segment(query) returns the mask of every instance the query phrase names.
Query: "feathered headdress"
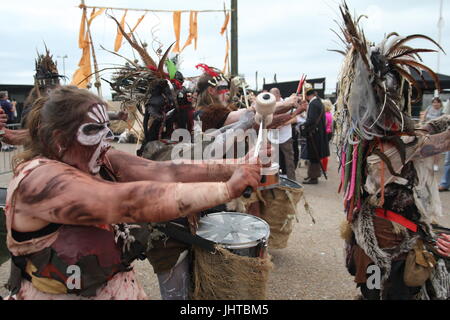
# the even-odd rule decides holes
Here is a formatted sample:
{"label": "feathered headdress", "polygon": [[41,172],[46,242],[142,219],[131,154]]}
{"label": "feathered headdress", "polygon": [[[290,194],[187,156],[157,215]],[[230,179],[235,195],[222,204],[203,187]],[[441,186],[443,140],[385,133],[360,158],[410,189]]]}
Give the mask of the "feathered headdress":
{"label": "feathered headdress", "polygon": [[54,86],[60,84],[59,79],[64,76],[58,74],[57,64],[53,61],[53,57],[50,53],[46,46],[45,48],[45,54],[41,54],[40,55],[38,51],[38,57],[35,61],[35,71],[36,69],[35,78],[35,82],[39,88],[43,88],[49,86]]}
{"label": "feathered headdress", "polygon": [[137,40],[133,32],[127,33],[122,27],[117,19],[112,16],[110,16],[116,23],[124,38],[139,55],[142,59],[143,65],[139,64],[138,60],[130,60],[114,52],[104,49],[113,54],[121,57],[127,61],[126,66],[118,69],[114,75],[111,82],[109,82],[113,90],[123,97],[133,97],[133,100],[146,100],[154,84],[160,83],[163,80],[169,80],[178,86],[176,82],[180,80],[173,79],[169,73],[164,72],[164,67],[168,60],[168,55],[173,45],[169,46],[165,52],[161,57],[158,64],[155,61],[146,50],[146,45]]}
{"label": "feathered headdress", "polygon": [[432,39],[425,35],[417,34],[406,36],[400,36],[394,32],[387,35],[381,43],[374,45],[367,41],[359,23],[361,16],[357,19],[353,19],[345,2],[339,7],[344,22],[339,26],[342,36],[335,32],[345,46],[345,50],[332,50],[343,54],[345,58],[339,81],[339,87],[338,108],[347,110],[349,114],[349,131],[363,139],[370,140],[376,137],[395,135],[401,132],[412,133],[414,126],[410,118],[410,111],[412,92],[412,87],[416,89],[415,100],[421,99],[422,92],[417,80],[413,77],[412,72],[418,73],[422,79],[424,70],[434,79],[436,88],[440,91],[439,77],[428,67],[423,64],[419,53],[438,52],[435,50],[412,47],[406,44],[413,39],[424,39],[431,42],[443,51],[442,47]]}
{"label": "feathered headdress", "polygon": [[209,66],[205,64],[197,64],[195,67],[198,69],[202,69],[204,73],[205,74],[211,77],[212,79],[208,81],[208,84],[214,87],[217,87],[222,85],[227,86],[229,86],[229,82],[224,76],[221,71],[215,68]]}

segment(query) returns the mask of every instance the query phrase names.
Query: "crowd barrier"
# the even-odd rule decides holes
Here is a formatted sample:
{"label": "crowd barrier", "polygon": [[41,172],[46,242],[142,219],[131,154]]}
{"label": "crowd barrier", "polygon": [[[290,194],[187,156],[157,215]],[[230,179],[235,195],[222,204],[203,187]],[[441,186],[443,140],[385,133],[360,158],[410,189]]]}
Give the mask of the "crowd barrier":
{"label": "crowd barrier", "polygon": [[[12,172],[12,160],[15,155],[22,151],[22,146],[12,146],[2,142],[2,146],[0,150],[0,175],[2,175],[7,174]],[[16,130],[21,129],[21,125],[19,124],[8,124],[5,128],[12,130]]]}

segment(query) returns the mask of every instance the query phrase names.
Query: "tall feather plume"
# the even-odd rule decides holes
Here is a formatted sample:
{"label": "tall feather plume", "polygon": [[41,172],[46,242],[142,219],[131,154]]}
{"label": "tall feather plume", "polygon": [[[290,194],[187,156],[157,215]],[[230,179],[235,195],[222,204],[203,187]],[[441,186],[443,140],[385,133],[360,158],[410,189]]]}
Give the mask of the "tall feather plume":
{"label": "tall feather plume", "polygon": [[370,140],[377,136],[395,135],[397,131],[412,132],[413,126],[408,113],[409,108],[405,105],[411,98],[403,98],[409,87],[404,88],[404,82],[417,90],[416,100],[421,99],[422,91],[418,81],[410,72],[417,72],[426,87],[426,82],[422,72],[427,72],[433,80],[437,89],[440,90],[439,78],[430,68],[424,65],[420,53],[429,53],[438,51],[425,48],[414,48],[408,45],[411,40],[420,39],[426,40],[437,46],[440,50],[444,51],[438,43],[426,35],[417,34],[402,36],[395,32],[389,33],[377,46],[369,45],[362,30],[359,26],[361,15],[357,20],[353,19],[345,0],[340,7],[343,23],[339,27],[343,36],[337,36],[341,41],[346,42],[346,53],[339,50],[333,51],[346,54],[343,67],[339,81],[339,93],[338,102],[341,108],[347,109],[349,114],[347,130],[348,142],[353,143],[353,134],[355,133],[364,139]]}
{"label": "tall feather plume", "polygon": [[155,62],[151,57],[146,50],[142,45],[138,44],[136,40],[131,39],[129,35],[123,29],[120,25],[119,21],[115,18],[113,16],[109,15],[109,17],[115,21],[120,31],[123,35],[124,37],[134,49],[138,52],[146,66],[151,67],[149,66],[154,67],[156,68],[157,66]]}

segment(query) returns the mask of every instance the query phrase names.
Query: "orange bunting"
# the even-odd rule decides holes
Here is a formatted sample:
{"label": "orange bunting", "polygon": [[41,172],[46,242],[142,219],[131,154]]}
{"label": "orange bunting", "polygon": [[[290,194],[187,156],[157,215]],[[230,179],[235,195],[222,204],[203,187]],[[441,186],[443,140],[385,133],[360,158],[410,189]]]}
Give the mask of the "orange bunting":
{"label": "orange bunting", "polygon": [[[119,26],[117,29],[117,35],[115,40],[114,51],[117,52],[121,47],[123,38],[123,34],[121,32]],[[127,14],[127,10],[125,10],[125,12],[122,18],[120,24],[120,26],[124,31],[125,27],[125,19]]]}
{"label": "orange bunting", "polygon": [[190,21],[189,23],[190,27],[189,32],[189,36],[186,42],[181,50],[182,51],[189,45],[193,42],[191,41],[194,40],[195,45],[195,49],[197,49],[198,28],[197,18],[198,12],[196,11],[191,11],[190,14]]}
{"label": "orange bunting", "polygon": [[93,20],[98,16],[103,13],[106,9],[105,8],[101,8],[99,11],[95,12],[95,8],[92,12],[88,22],[88,25],[90,25]]}
{"label": "orange bunting", "polygon": [[86,31],[86,10],[83,10],[81,19],[79,35],[79,48],[82,49],[84,48],[84,44]]}
{"label": "orange bunting", "polygon": [[85,39],[84,44],[82,55],[78,65],[79,67],[73,75],[71,85],[77,86],[79,88],[87,88],[90,78],[91,72],[92,74],[91,68],[91,64],[90,43],[91,42],[87,41],[88,37],[88,33],[86,31],[84,38]]}
{"label": "orange bunting", "polygon": [[174,30],[176,41],[176,42],[172,51],[172,52],[177,53],[181,52],[180,51],[180,41],[181,21],[181,11],[174,11],[173,14],[173,20]]}
{"label": "orange bunting", "polygon": [[224,66],[222,73],[224,74],[228,73],[225,71],[227,71],[228,63],[229,52],[230,44],[228,38],[226,40],[226,53],[225,57]]}
{"label": "orange bunting", "polygon": [[225,32],[227,28],[230,18],[230,13],[226,13],[228,14],[226,15],[224,23],[221,29],[220,33],[222,36]]}
{"label": "orange bunting", "polygon": [[105,11],[105,7],[96,12],[94,8],[92,11],[90,17],[88,21],[86,21],[86,9],[83,9],[82,18],[80,26],[79,37],[79,46],[82,50],[82,55],[79,62],[78,67],[79,67],[74,73],[72,77],[71,85],[75,85],[79,88],[87,88],[92,73],[91,64],[91,44],[89,38],[89,34],[87,29],[91,24],[93,20]]}
{"label": "orange bunting", "polygon": [[131,35],[136,29],[142,21],[144,18],[146,14],[145,14],[140,17],[135,25],[131,30],[129,34],[130,38],[131,36]]}

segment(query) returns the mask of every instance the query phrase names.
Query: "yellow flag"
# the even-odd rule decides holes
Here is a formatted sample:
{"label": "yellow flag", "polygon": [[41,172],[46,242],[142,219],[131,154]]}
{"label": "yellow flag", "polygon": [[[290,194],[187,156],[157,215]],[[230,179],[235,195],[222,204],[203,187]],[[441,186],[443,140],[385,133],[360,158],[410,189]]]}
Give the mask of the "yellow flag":
{"label": "yellow flag", "polygon": [[[117,35],[115,41],[114,51],[116,52],[119,51],[120,48],[122,44],[123,36],[118,26],[117,31]],[[125,19],[127,12],[127,10],[125,10],[125,12],[120,23],[121,28],[124,30],[125,30]]]}
{"label": "yellow flag", "polygon": [[226,39],[226,53],[225,57],[224,66],[222,73],[224,74],[228,73],[226,72],[227,70],[228,62],[229,52],[229,48],[230,46],[229,41],[230,40]]}
{"label": "yellow flag", "polygon": [[176,42],[172,51],[175,53],[179,53],[180,51],[180,41],[181,21],[181,11],[174,11],[173,14],[173,20],[174,30],[175,34]]}
{"label": "yellow flag", "polygon": [[141,16],[138,20],[135,26],[132,28],[130,33],[129,34],[130,37],[131,35],[136,29],[144,18],[146,14],[145,14]]}
{"label": "yellow flag", "polygon": [[91,72],[92,74],[91,67],[90,43],[91,42],[87,41],[88,37],[87,31],[84,36],[85,41],[83,43],[83,53],[78,65],[79,67],[73,75],[71,85],[75,85],[79,88],[87,88],[87,84],[89,83]]}
{"label": "yellow flag", "polygon": [[85,37],[86,29],[86,10],[82,10],[82,14],[80,26],[79,35],[79,47],[81,50],[84,46]]}
{"label": "yellow flag", "polygon": [[105,8],[101,8],[99,11],[95,12],[95,8],[92,12],[88,22],[88,25],[90,25],[93,20],[94,19],[101,14],[106,10]]}
{"label": "yellow flag", "polygon": [[197,40],[198,36],[197,21],[197,16],[198,12],[196,11],[191,11],[190,14],[190,23],[189,36],[186,42],[181,50],[182,51],[189,45],[192,43],[192,40],[195,40],[195,49],[197,49]]}
{"label": "yellow flag", "polygon": [[227,28],[230,18],[230,13],[227,13],[223,26],[222,26],[220,34],[223,35]]}
{"label": "yellow flag", "polygon": [[[92,71],[91,66],[91,45],[88,32],[86,29],[86,11],[84,8],[82,15],[82,19],[80,27],[79,42],[79,46],[83,51],[78,65],[79,67],[72,76],[72,80],[71,85],[74,85],[80,88],[86,88],[90,80]],[[104,12],[106,8],[102,8],[96,12],[94,8],[92,11],[89,19],[87,22],[87,26],[89,27],[94,19]]]}

